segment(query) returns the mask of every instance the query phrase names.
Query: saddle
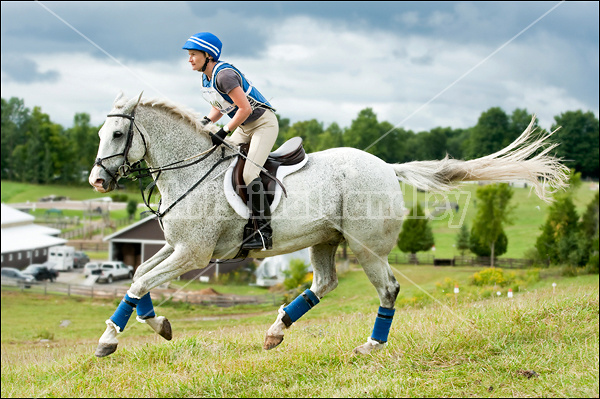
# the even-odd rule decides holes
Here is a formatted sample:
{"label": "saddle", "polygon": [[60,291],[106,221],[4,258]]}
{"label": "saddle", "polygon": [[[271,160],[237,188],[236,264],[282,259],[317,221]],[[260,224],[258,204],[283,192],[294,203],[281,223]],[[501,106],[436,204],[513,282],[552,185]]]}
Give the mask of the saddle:
{"label": "saddle", "polygon": [[[306,154],[302,144],[302,137],[293,137],[280,146],[276,151],[270,153],[264,165],[269,174],[279,179],[284,177],[278,177],[277,173],[280,166],[300,166],[299,164],[303,164],[306,158]],[[248,197],[247,188],[243,178],[243,171],[246,161],[244,157],[239,157],[233,168],[231,181],[236,193],[242,200],[244,204],[248,204]],[[274,198],[278,183],[277,181],[261,171],[259,177],[261,178],[269,204],[273,205]],[[249,143],[240,145],[239,151],[245,156],[247,156],[249,147]]]}

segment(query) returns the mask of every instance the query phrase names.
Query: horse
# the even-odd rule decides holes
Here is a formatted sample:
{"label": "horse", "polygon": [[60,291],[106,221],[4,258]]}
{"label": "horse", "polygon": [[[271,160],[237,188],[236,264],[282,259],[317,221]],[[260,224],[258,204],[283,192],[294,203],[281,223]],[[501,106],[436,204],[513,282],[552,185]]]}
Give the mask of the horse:
{"label": "horse", "polygon": [[[510,145],[494,154],[466,161],[446,157],[441,160],[408,162],[403,164],[390,164],[373,155],[355,148],[337,148],[306,154],[306,162],[301,169],[287,176],[282,183],[287,189],[271,216],[273,247],[268,250],[251,250],[246,256],[263,258],[308,248],[314,272],[311,286],[290,303],[279,307],[275,321],[267,330],[263,346],[265,350],[277,347],[282,341],[286,330],[338,286],[335,257],[338,246],[345,241],[378,293],[380,303],[371,336],[353,351],[358,354],[367,354],[386,345],[395,310],[394,306],[400,287],[388,262],[388,255],[397,243],[405,213],[400,181],[419,189],[443,193],[466,181],[502,181],[525,180],[534,186],[537,196],[550,203],[552,193],[568,186],[568,170],[559,160],[548,153],[558,144],[549,144],[550,133],[535,134],[535,115],[527,129]],[[145,323],[168,341],[172,338],[171,325],[166,317],[155,314],[150,295],[151,290],[191,270],[206,267],[212,259],[231,260],[239,254],[246,219],[234,211],[224,196],[225,175],[231,160],[239,156],[237,147],[230,145],[213,146],[209,135],[220,128],[203,120],[199,114],[164,99],[128,98],[120,92],[99,133],[100,140],[96,160],[88,181],[99,192],[108,192],[116,188],[119,179],[127,176],[144,159],[161,197],[156,214],[164,231],[166,245],[138,267],[128,291],[114,313],[106,322],[106,328],[99,340],[95,355],[101,357],[110,355],[117,350],[118,336],[136,309],[138,321]]]}

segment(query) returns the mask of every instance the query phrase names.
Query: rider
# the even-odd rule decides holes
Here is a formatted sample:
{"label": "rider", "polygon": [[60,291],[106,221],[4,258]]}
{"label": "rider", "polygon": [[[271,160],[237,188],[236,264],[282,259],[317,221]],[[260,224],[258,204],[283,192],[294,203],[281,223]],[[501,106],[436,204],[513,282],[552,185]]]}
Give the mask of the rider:
{"label": "rider", "polygon": [[236,145],[250,143],[246,161],[243,172],[243,179],[248,189],[248,202],[255,228],[254,234],[241,246],[245,249],[270,249],[272,245],[272,232],[270,224],[271,212],[259,174],[276,140],[279,130],[278,121],[273,108],[265,98],[237,68],[230,64],[219,60],[223,43],[210,32],[200,32],[190,37],[182,48],[189,52],[189,61],[193,70],[203,73],[202,80],[202,95],[212,106],[208,115],[203,118],[208,122],[217,122],[225,113],[232,119],[211,137],[214,145],[220,145],[229,133],[233,132],[228,140]]}

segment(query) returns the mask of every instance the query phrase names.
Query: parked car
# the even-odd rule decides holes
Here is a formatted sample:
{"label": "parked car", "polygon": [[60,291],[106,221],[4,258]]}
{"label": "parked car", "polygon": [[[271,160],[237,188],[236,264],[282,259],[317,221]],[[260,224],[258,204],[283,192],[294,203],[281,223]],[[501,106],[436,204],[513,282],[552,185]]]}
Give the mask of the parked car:
{"label": "parked car", "polygon": [[19,270],[14,268],[4,267],[0,271],[1,277],[1,281],[3,285],[19,285],[23,284],[25,288],[30,288],[31,284],[35,282],[34,276],[24,274]]}
{"label": "parked car", "polygon": [[[125,265],[122,261],[111,261],[109,262],[103,262],[100,267],[101,272],[97,280],[99,282],[104,282],[111,283],[115,280],[133,278],[134,270],[132,266]],[[95,272],[92,274],[96,274]]]}
{"label": "parked car", "polygon": [[57,271],[46,266],[41,264],[31,264],[25,268],[22,272],[24,274],[33,276],[35,280],[40,281],[48,280],[52,282],[59,276]]}
{"label": "parked car", "polygon": [[82,251],[75,251],[73,257],[73,267],[76,268],[80,268],[85,266],[90,260],[89,256]]}
{"label": "parked car", "polygon": [[89,262],[87,263],[86,263],[83,269],[83,275],[87,277],[93,274],[100,274],[101,270],[100,269],[100,263],[96,262]]}

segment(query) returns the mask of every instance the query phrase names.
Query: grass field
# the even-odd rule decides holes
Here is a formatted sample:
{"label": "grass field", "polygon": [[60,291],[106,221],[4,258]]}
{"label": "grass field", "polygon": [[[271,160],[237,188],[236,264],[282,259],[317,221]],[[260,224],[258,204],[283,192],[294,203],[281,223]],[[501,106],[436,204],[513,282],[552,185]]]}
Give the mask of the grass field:
{"label": "grass field", "polygon": [[[157,336],[147,327],[132,320],[120,337],[119,350],[109,357],[98,359],[93,356],[97,340],[104,329],[103,321],[115,310],[115,302],[3,291],[1,305],[2,378],[1,397],[470,397],[598,397],[598,275],[561,278],[559,270],[543,269],[537,278],[526,281],[524,270],[522,288],[513,299],[506,298],[506,287],[499,288],[503,296],[487,295],[492,288],[470,286],[468,280],[478,268],[437,268],[430,266],[395,266],[394,271],[402,286],[388,345],[384,350],[365,356],[354,356],[352,349],[365,341],[371,331],[378,303],[375,292],[362,271],[350,271],[341,277],[339,286],[306,315],[289,329],[282,344],[271,352],[262,350],[263,335],[276,316],[276,306],[217,308],[165,305],[157,307],[157,313],[168,317],[173,325],[174,339],[168,342]],[[460,284],[459,300],[443,288]],[[58,327],[64,319],[72,322],[66,327]]]}

